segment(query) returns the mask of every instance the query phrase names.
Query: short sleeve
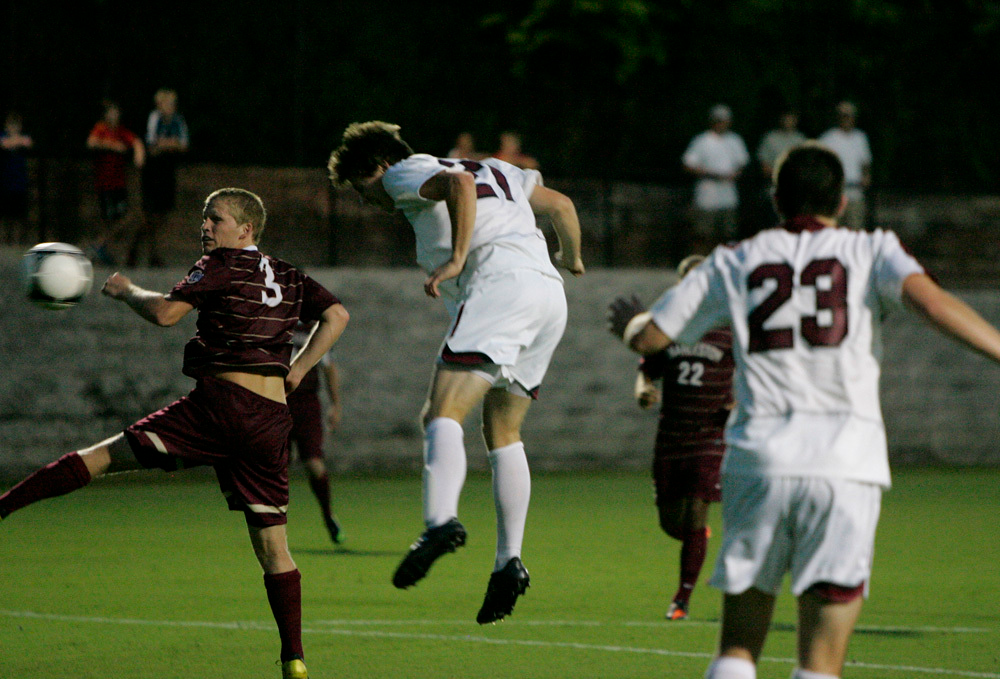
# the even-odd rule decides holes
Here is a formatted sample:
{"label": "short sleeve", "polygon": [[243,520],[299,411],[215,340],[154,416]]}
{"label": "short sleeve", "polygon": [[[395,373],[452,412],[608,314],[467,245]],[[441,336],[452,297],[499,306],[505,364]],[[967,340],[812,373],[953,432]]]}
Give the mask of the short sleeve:
{"label": "short sleeve", "polygon": [[873,286],[877,293],[881,304],[886,308],[895,308],[901,305],[903,284],[906,278],[913,274],[925,274],[925,269],[904,247],[895,233],[891,231],[883,231],[879,240],[873,268]]}
{"label": "short sleeve", "polygon": [[700,144],[701,136],[699,135],[691,140],[687,148],[682,156],[682,162],[686,168],[698,168],[701,164]]}
{"label": "short sleeve", "polygon": [[168,299],[183,301],[188,303],[197,308],[211,295],[229,286],[231,279],[231,271],[222,258],[210,254],[201,258],[191,269],[185,278],[178,282],[168,294]]}
{"label": "short sleeve", "polygon": [[871,164],[872,158],[870,147],[867,135],[863,132],[859,131],[861,158],[863,164]]}
{"label": "short sleeve", "polygon": [[424,203],[432,203],[428,199],[421,197],[419,192],[424,183],[432,177],[443,171],[451,171],[458,172],[463,171],[463,167],[450,161],[443,162],[432,156],[425,154],[415,154],[389,167],[382,179],[383,186],[398,208],[402,208],[415,202]]}
{"label": "short sleeve", "polygon": [[303,298],[300,316],[301,321],[307,323],[320,320],[324,311],[335,304],[340,303],[339,299],[309,276],[303,275]]}
{"label": "short sleeve", "polygon": [[675,286],[667,290],[653,305],[650,310],[652,319],[660,329],[675,342],[688,345],[696,343],[709,330],[730,322],[730,315],[725,290],[724,280],[721,270],[722,259],[721,246],[715,250],[710,258],[691,271]]}
{"label": "short sleeve", "polygon": [[743,138],[737,134],[733,133],[733,143],[736,150],[737,158],[737,163],[740,167],[744,167],[749,163],[750,159],[749,153]]}

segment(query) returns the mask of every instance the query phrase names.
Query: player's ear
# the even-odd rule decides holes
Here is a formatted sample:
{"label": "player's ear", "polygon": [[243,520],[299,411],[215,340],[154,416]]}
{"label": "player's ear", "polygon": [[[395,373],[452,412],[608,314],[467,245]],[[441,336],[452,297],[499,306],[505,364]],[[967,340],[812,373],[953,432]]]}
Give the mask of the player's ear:
{"label": "player's ear", "polygon": [[839,219],[843,214],[847,206],[848,202],[848,197],[844,193],[840,199],[840,203],[836,215],[833,216]]}

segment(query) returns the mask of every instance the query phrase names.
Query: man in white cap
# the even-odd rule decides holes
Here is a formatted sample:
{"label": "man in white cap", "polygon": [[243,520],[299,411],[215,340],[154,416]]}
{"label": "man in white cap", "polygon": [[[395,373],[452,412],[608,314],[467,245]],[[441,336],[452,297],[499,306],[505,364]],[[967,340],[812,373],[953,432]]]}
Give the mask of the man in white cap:
{"label": "man in white cap", "polygon": [[849,101],[842,101],[836,107],[837,125],[824,133],[818,140],[837,154],[844,168],[847,205],[840,219],[841,225],[854,229],[864,229],[866,225],[867,211],[865,192],[871,184],[871,166],[872,158],[867,135],[855,126],[857,111],[856,106]]}
{"label": "man in white cap", "polygon": [[694,204],[692,209],[693,251],[704,255],[718,243],[733,239],[737,236],[737,210],[739,203],[736,181],[749,161],[749,155],[743,139],[736,133],[730,130],[732,115],[730,108],[723,104],[717,104],[709,110],[709,129],[694,137],[681,158],[686,170],[697,178],[694,190]]}

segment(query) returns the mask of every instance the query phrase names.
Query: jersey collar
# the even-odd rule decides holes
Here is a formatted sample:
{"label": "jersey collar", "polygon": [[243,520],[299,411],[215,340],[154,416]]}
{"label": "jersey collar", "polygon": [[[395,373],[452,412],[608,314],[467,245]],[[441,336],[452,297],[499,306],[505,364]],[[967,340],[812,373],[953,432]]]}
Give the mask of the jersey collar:
{"label": "jersey collar", "polygon": [[801,233],[805,231],[819,231],[827,226],[812,216],[797,216],[782,223],[781,227],[786,230],[793,233]]}

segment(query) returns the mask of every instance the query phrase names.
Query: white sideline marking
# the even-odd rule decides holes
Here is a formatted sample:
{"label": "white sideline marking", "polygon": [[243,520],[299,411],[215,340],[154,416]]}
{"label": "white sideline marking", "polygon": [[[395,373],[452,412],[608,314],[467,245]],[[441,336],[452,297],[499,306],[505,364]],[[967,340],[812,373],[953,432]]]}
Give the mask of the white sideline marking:
{"label": "white sideline marking", "polygon": [[[922,633],[959,634],[980,634],[1000,631],[996,629],[977,627],[896,626],[858,625],[855,629],[859,632]],[[678,623],[670,623],[664,620],[658,621],[626,621],[618,623],[610,623],[597,621],[553,620],[517,620],[508,624],[517,626],[588,627],[620,626],[633,627],[661,627],[665,628]],[[355,626],[402,626],[407,625],[418,626],[469,625],[469,620],[409,620],[405,619],[388,620],[332,619],[330,620],[314,620],[313,624]],[[680,623],[684,626],[718,627],[718,621],[701,621],[688,619]]]}
{"label": "white sideline marking", "polygon": [[[382,638],[478,643],[496,645],[559,648],[704,659],[709,661],[714,655],[710,653],[677,651],[665,649],[567,642],[532,640],[500,639],[470,635],[452,635],[382,631],[378,630],[320,629],[303,627],[302,633]],[[51,614],[0,609],[0,617],[99,624],[262,631],[276,631],[275,624],[248,621],[234,621],[228,622],[156,620]],[[847,666],[851,668],[881,670],[987,679],[1000,679],[1000,673],[980,672],[929,667],[903,666],[848,661]],[[327,620],[314,623],[324,625],[359,625],[364,626],[387,625],[431,625],[472,624],[464,621],[358,620]],[[601,622],[539,621],[533,625],[565,625],[604,626]],[[760,661],[792,665],[796,661],[789,658],[762,657]],[[900,630],[921,628],[892,627],[883,629]],[[521,621],[518,625],[531,626],[531,621]]]}

